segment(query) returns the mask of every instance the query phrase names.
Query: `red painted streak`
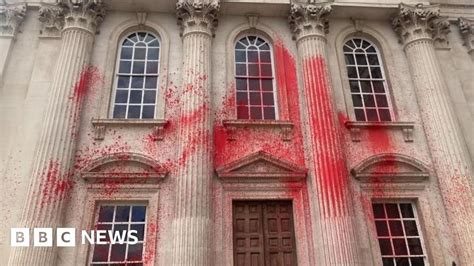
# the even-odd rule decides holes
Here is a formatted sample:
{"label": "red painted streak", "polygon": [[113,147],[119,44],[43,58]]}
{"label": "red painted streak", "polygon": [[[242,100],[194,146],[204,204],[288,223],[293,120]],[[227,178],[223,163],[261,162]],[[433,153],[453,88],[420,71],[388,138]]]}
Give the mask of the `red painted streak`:
{"label": "red painted streak", "polygon": [[307,104],[312,145],[312,155],[314,162],[314,166],[318,187],[323,199],[322,205],[324,215],[328,217],[333,217],[346,214],[348,210],[346,204],[346,194],[349,190],[347,177],[348,173],[342,148],[339,129],[334,117],[335,111],[327,76],[327,72],[324,57],[316,56],[304,60],[303,65],[305,90],[307,98]]}
{"label": "red painted streak", "polygon": [[59,162],[56,160],[50,160],[42,178],[43,182],[41,190],[41,198],[40,205],[42,206],[60,201],[64,199],[66,195],[73,187],[74,183],[70,178],[69,174],[62,174]]}
{"label": "red painted streak", "polygon": [[78,80],[74,86],[72,99],[76,101],[82,101],[87,94],[91,92],[91,90],[90,89],[100,81],[102,80],[102,76],[99,71],[97,67],[90,65],[84,67],[80,74],[79,80]]}

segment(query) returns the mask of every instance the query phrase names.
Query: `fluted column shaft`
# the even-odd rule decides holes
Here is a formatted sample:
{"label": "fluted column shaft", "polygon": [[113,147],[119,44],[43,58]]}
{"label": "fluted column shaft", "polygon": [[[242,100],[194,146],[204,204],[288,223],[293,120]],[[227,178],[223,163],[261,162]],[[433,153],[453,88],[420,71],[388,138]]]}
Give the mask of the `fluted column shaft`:
{"label": "fluted column shaft", "polygon": [[[414,7],[402,5],[399,17],[394,22],[394,27],[400,34],[405,44],[405,51],[414,82],[416,95],[429,148],[438,180],[447,215],[448,220],[455,236],[455,244],[459,260],[458,265],[470,265],[474,260],[474,233],[472,197],[470,182],[472,178],[472,168],[463,136],[448,94],[448,89],[440,67],[440,63],[437,59],[433,42],[430,32],[426,30],[435,27],[435,19],[439,17],[439,10],[420,6]],[[412,16],[411,20],[407,20],[406,14],[413,14],[417,16]],[[419,21],[427,21],[426,26]],[[425,12],[415,13],[421,9]]]}
{"label": "fluted column shaft", "polygon": [[320,265],[355,265],[359,263],[354,227],[350,211],[350,190],[348,186],[348,173],[345,162],[345,157],[341,141],[334,100],[327,68],[326,41],[325,35],[327,28],[327,21],[325,17],[331,10],[329,5],[297,5],[293,4],[291,9],[290,24],[294,32],[297,43],[298,55],[303,71],[304,92],[310,144],[309,156],[311,164],[310,169],[310,175],[313,179],[314,188],[319,211],[317,221],[320,225],[322,235],[318,236],[322,242],[323,253],[318,255]]}
{"label": "fluted column shaft", "polygon": [[219,5],[211,3],[200,5],[183,1],[178,3],[178,15],[183,32],[183,60],[182,69],[183,77],[182,82],[181,107],[179,125],[179,166],[177,175],[175,216],[173,224],[174,236],[174,244],[173,265],[200,265],[204,266],[211,265],[212,261],[211,251],[212,247],[211,235],[212,231],[211,210],[211,185],[213,169],[212,162],[212,128],[210,106],[211,87],[210,82],[210,55],[215,15]]}
{"label": "fluted column shaft", "polygon": [[[88,84],[88,65],[94,39],[95,27],[79,27],[74,19],[65,24],[62,33],[61,47],[58,54],[56,67],[54,71],[42,128],[38,145],[36,148],[28,195],[19,227],[38,228],[45,227],[60,228],[63,219],[65,207],[65,193],[69,192],[72,187],[73,159],[76,146],[76,137],[80,120],[80,111]],[[39,247],[17,248],[13,249],[9,259],[9,265],[55,265],[57,249],[53,240],[53,247]],[[64,6],[62,11],[68,17],[77,19],[76,14],[69,13]]]}

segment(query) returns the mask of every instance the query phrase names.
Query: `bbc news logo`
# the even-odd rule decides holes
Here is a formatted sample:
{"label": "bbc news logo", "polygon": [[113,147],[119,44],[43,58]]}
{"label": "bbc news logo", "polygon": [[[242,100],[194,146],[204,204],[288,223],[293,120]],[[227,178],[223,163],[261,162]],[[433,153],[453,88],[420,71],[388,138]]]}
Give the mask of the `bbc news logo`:
{"label": "bbc news logo", "polygon": [[[11,247],[29,247],[32,239],[34,247],[53,247],[53,241],[55,245],[59,247],[72,247],[76,246],[76,228],[56,228],[54,237],[53,228],[33,228],[33,234],[30,236],[31,228],[11,228]],[[138,243],[138,234],[137,230],[125,230],[121,231],[105,230],[81,230],[80,239],[81,237],[81,244],[126,244],[133,245]]]}

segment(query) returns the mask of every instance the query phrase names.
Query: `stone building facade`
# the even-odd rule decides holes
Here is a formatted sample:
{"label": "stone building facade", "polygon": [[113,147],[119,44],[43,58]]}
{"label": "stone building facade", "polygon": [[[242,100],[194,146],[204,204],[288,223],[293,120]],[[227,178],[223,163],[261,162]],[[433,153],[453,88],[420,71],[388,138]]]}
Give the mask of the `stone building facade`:
{"label": "stone building facade", "polygon": [[[388,0],[305,1],[275,0],[70,0],[16,1],[0,1],[0,170],[1,176],[0,265],[472,265],[474,254],[472,186],[474,92],[474,4],[467,0],[421,2]],[[10,228],[44,228],[111,229],[118,231],[137,230],[138,244],[82,244],[79,232],[74,247],[38,247],[10,247]]]}

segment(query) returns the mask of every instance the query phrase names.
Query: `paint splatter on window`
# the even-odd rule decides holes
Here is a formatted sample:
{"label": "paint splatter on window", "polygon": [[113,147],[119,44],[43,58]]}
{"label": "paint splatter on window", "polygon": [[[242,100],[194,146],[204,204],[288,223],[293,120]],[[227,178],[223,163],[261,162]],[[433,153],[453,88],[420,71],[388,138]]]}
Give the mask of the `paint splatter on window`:
{"label": "paint splatter on window", "polygon": [[425,265],[426,256],[424,252],[423,239],[421,233],[419,222],[415,207],[412,203],[398,203],[373,203],[372,205],[378,241],[382,257],[383,265],[407,265],[418,266]]}
{"label": "paint splatter on window", "polygon": [[115,81],[115,88],[113,98],[113,109],[111,114],[113,118],[146,119],[152,119],[155,115],[156,99],[160,59],[160,44],[158,39],[150,33],[144,32],[137,32],[128,36],[122,43],[119,50]]}
{"label": "paint splatter on window", "polygon": [[393,121],[393,115],[392,107],[388,97],[389,93],[381,58],[375,45],[366,40],[358,38],[353,38],[346,42],[343,49],[349,82],[350,90],[356,121],[373,121],[377,122],[384,121]]}
{"label": "paint splatter on window", "polygon": [[275,79],[274,75],[272,50],[270,44],[260,37],[254,36],[246,36],[237,41],[235,47],[235,69],[236,89],[237,119],[273,120],[277,118],[276,107]]}

